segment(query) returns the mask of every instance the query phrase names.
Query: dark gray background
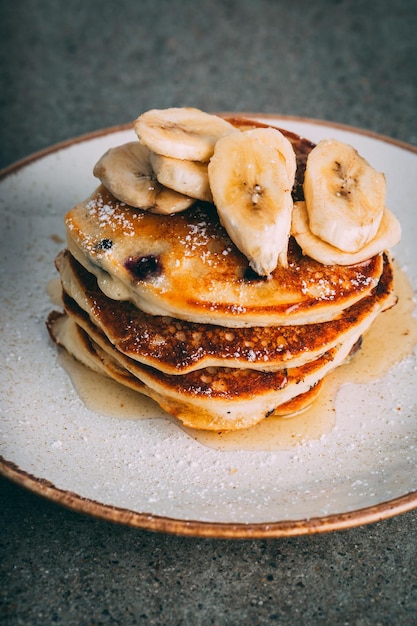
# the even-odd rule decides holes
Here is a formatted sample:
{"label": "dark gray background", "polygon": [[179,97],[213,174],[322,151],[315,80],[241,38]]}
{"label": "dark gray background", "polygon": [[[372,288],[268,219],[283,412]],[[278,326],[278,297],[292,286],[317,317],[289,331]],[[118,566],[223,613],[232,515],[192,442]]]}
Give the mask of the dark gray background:
{"label": "dark gray background", "polygon": [[[303,0],[215,0],[211,2],[154,0],[66,0],[2,0],[0,23],[0,73],[1,166],[6,166],[34,151],[85,132],[130,121],[147,108],[189,105],[211,110],[275,112],[331,120],[372,130],[417,145],[417,1]],[[325,535],[287,539],[231,541],[182,538],[121,527],[70,512],[1,480],[0,589],[0,622],[6,624],[249,624],[332,624],[361,625],[417,624],[417,581],[416,512],[365,527]]]}

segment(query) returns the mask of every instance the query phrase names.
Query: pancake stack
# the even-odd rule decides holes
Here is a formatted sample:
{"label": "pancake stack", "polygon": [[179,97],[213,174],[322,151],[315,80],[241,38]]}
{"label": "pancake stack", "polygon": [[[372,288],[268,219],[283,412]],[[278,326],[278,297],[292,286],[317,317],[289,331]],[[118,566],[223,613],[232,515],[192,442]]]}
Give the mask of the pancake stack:
{"label": "pancake stack", "polygon": [[[152,126],[143,115],[134,123],[139,142],[128,144],[128,159],[115,159],[112,151],[103,156],[94,170],[101,183],[89,198],[72,208],[66,216],[67,246],[55,260],[61,280],[64,310],[50,313],[47,325],[53,340],[88,367],[154,399],[165,410],[192,428],[225,431],[246,428],[273,414],[288,417],[309,405],[316,397],[325,376],[348,359],[360,346],[362,337],[377,316],[395,303],[392,263],[386,249],[400,238],[398,222],[385,208],[373,235],[355,251],[346,251],[320,239],[310,231],[306,179],[310,155],[317,146],[289,132],[242,119],[218,118],[220,130],[213,132],[211,152],[191,158],[183,155],[181,167],[191,168],[203,171],[203,183],[194,183],[194,198],[171,179],[164,180],[169,163],[181,159],[165,153],[161,141],[157,142],[157,151],[147,133]],[[279,223],[258,216],[259,198],[265,199],[268,183],[257,183],[246,223],[244,207],[235,220],[223,213],[230,199],[220,181],[231,162],[221,155],[231,138],[234,152],[239,148],[239,160],[246,149],[240,137],[260,129],[285,138],[282,150],[271,144],[284,165],[280,175],[286,189],[278,203]],[[141,189],[135,194],[135,182],[124,181],[117,168],[132,170],[132,162],[146,177],[146,203]],[[172,109],[161,112],[177,121],[176,114],[195,114],[193,109]],[[262,245],[257,247],[258,233],[251,220],[255,202]],[[282,158],[289,145],[294,155],[294,165]],[[263,142],[266,135],[249,135],[250,141]]]}

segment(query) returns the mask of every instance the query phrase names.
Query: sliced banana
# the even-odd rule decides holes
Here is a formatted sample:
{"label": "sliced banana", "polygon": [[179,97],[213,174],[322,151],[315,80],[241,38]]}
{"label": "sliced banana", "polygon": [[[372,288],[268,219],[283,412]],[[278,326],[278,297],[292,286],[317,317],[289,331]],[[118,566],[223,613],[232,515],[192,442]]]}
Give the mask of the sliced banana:
{"label": "sliced banana", "polygon": [[360,250],[354,253],[344,252],[319,238],[311,231],[309,223],[309,218],[305,201],[295,202],[292,217],[292,227],[291,232],[302,250],[303,254],[309,256],[314,259],[325,265],[352,265],[365,261],[378,254],[391,248],[399,242],[401,237],[401,227],[399,222],[390,210],[385,208],[379,228],[374,238],[369,242]]}
{"label": "sliced banana", "polygon": [[194,203],[195,199],[186,196],[163,186],[157,181],[151,166],[149,150],[138,142],[134,141],[110,149],[99,159],[94,168],[93,173],[112,194],[120,201],[134,207],[162,214],[170,214],[185,210]]}
{"label": "sliced banana", "polygon": [[386,184],[384,175],[376,170],[351,146],[335,139],[321,140],[308,156],[304,182],[304,192],[311,232],[319,238],[345,252],[354,253],[360,250],[375,237],[381,222],[385,206]]}
{"label": "sliced banana", "polygon": [[213,153],[215,143],[220,138],[232,132],[239,132],[234,126],[221,117],[207,113],[195,108],[188,107],[176,108],[152,109],[139,116],[133,123],[134,129],[141,143],[145,145],[152,151],[158,154],[178,159],[183,159],[195,161],[208,162]]}
{"label": "sliced banana", "polygon": [[214,154],[208,166],[209,180],[214,201],[221,221],[233,242],[248,259],[251,266],[257,274],[267,276],[280,264],[286,267],[288,243],[291,223],[292,200],[291,191],[292,185],[289,179],[285,160],[281,152],[258,138],[255,132],[247,131],[230,134],[217,141]]}
{"label": "sliced banana", "polygon": [[245,131],[246,133],[251,134],[261,141],[273,147],[281,153],[285,160],[289,181],[292,187],[294,183],[297,166],[296,157],[293,146],[287,137],[286,137],[277,129],[269,127],[271,128],[257,128]]}
{"label": "sliced banana", "polygon": [[151,152],[150,159],[153,170],[158,181],[165,186],[178,192],[203,201],[212,202],[212,195],[209,184],[207,163],[180,159],[176,159]]}

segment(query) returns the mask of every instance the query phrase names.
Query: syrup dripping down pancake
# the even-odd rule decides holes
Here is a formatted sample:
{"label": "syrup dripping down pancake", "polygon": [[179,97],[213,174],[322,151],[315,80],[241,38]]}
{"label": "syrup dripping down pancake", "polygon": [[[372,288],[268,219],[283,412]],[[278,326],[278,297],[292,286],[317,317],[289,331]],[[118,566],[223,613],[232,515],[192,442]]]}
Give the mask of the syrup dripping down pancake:
{"label": "syrup dripping down pancake", "polygon": [[[344,362],[378,313],[392,305],[391,289],[392,275],[390,264],[387,259],[383,277],[368,304],[368,313],[348,333],[341,336],[339,342],[302,365],[285,367],[271,371],[260,371],[252,368],[214,367],[205,367],[182,374],[166,374],[162,369],[145,365],[121,352],[92,320],[87,312],[82,308],[64,291],[64,306],[67,314],[50,316],[48,326],[53,339],[82,361],[88,363],[92,360],[96,370],[102,369],[107,375],[115,378],[155,399],[161,407],[177,417],[186,425],[199,428],[221,430],[234,430],[251,426],[285,405],[308,393],[332,370]],[[114,319],[118,318],[118,306],[122,307],[125,303],[113,302]]]}
{"label": "syrup dripping down pancake", "polygon": [[162,408],[179,419],[187,426],[209,430],[235,430],[252,426],[274,412],[280,405],[288,402],[300,395],[309,392],[322,378],[345,360],[354,346],[347,344],[334,348],[317,359],[299,368],[292,368],[275,372],[261,372],[249,369],[221,368],[207,368],[182,375],[171,376],[149,367],[141,365],[116,350],[79,309],[75,305],[69,314],[49,319],[49,328],[54,341],[65,348],[68,352],[84,363],[83,353],[87,341],[89,346],[89,360],[96,360],[96,372],[101,367],[108,376],[118,379],[123,375],[126,384],[134,378],[134,384],[128,385],[156,400]]}

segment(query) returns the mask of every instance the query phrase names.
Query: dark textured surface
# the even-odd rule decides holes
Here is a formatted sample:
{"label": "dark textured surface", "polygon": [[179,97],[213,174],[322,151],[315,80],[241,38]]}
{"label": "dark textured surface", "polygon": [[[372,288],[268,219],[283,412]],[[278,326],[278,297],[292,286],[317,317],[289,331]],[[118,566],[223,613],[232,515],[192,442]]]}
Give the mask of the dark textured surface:
{"label": "dark textured surface", "polygon": [[273,540],[217,540],[179,537],[140,531],[95,520],[63,509],[2,481],[1,506],[4,528],[1,539],[2,553],[1,617],[4,624],[47,624],[58,623],[80,625],[116,624],[298,624],[416,624],[417,569],[417,549],[415,534],[417,516],[414,512],[366,527],[326,535]]}
{"label": "dark textured surface", "polygon": [[215,0],[211,2],[156,0],[88,1],[18,0],[1,3],[0,39],[2,154],[1,166],[57,141],[99,128],[130,121],[147,108],[189,105],[215,110],[276,112],[332,120],[359,126],[417,144],[417,86],[415,63],[417,56],[417,8],[414,0],[381,1],[343,0],[300,1],[270,0]]}
{"label": "dark textured surface", "polygon": [[[0,75],[1,167],[32,152],[81,133],[130,121],[146,108],[189,105],[211,110],[259,111],[322,118],[369,129],[417,145],[417,3],[413,0],[363,2],[359,0],[291,1],[146,1],[20,0],[1,3],[0,36]],[[150,533],[91,519],[56,506],[2,479],[1,485],[0,594],[0,623],[5,624],[178,624],[327,624],[366,625],[417,624],[417,512],[413,512],[369,526],[330,534],[288,539],[245,541],[205,540]]]}

